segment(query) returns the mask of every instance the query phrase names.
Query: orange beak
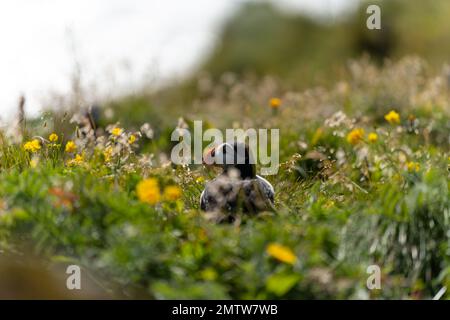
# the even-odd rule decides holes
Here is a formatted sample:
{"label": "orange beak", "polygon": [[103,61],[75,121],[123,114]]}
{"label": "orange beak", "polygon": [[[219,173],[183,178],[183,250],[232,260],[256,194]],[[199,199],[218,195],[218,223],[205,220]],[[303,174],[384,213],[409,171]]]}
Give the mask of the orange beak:
{"label": "orange beak", "polygon": [[202,162],[203,165],[212,166],[210,165],[215,165],[214,159],[215,153],[215,147],[213,147],[206,150],[205,151],[203,155]]}

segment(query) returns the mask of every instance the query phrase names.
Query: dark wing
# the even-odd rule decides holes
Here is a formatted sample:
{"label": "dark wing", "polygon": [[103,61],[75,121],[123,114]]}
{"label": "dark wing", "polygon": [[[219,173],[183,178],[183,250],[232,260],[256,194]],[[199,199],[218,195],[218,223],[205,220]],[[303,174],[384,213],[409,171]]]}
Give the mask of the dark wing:
{"label": "dark wing", "polygon": [[273,189],[269,182],[261,177],[257,177],[257,178],[249,180],[243,180],[242,185],[243,197],[240,197],[241,202],[244,206],[244,211],[252,213],[255,213],[263,211],[270,211],[274,210],[273,204],[274,200],[274,194]]}
{"label": "dark wing", "polygon": [[200,197],[200,209],[207,212],[218,211],[233,212],[239,209],[242,205],[245,212],[258,212],[273,209],[274,197],[274,190],[271,184],[265,179],[257,175],[256,179],[248,180],[242,180],[237,182],[224,179],[215,179],[207,183]]}
{"label": "dark wing", "polygon": [[236,209],[237,201],[237,195],[239,191],[240,187],[240,183],[231,182],[228,178],[222,177],[211,180],[207,183],[201,195],[200,202],[200,206],[201,210],[209,212],[214,211],[233,211]]}

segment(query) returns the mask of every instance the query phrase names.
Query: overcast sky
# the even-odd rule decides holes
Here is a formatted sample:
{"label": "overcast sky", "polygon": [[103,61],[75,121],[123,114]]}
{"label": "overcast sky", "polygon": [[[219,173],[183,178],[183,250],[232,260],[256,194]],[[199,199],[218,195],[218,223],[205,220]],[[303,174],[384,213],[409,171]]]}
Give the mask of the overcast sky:
{"label": "overcast sky", "polygon": [[[222,23],[244,0],[160,0],[1,0],[0,5],[0,118],[4,120],[12,117],[16,111],[18,98],[22,92],[27,98],[27,111],[36,114],[42,106],[42,102],[52,92],[64,93],[70,90],[70,78],[73,73],[75,60],[79,61],[82,68],[83,84],[95,86],[95,91],[101,96],[113,92],[125,92],[152,79],[158,81],[186,73],[202,59],[217,37]],[[356,0],[278,0],[278,4],[287,8],[308,11],[314,14],[334,15]]]}

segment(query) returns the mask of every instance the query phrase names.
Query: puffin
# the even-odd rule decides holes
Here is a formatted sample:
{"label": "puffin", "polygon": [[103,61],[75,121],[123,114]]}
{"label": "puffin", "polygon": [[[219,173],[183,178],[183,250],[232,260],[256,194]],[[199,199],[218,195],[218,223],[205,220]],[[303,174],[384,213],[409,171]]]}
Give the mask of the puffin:
{"label": "puffin", "polygon": [[[208,166],[217,166],[222,168],[221,174],[212,180],[206,183],[205,187],[200,197],[200,207],[202,211],[230,214],[240,211],[251,214],[263,211],[274,211],[274,188],[267,180],[256,174],[256,166],[249,148],[247,144],[240,142],[227,142],[221,144],[207,152],[203,159],[203,163]],[[232,214],[227,216],[232,218]]]}

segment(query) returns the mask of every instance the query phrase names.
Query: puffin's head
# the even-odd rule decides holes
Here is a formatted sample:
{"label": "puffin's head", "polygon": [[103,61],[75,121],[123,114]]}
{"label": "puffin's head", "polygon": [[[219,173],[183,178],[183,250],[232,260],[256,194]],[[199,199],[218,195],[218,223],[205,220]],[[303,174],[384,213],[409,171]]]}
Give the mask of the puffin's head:
{"label": "puffin's head", "polygon": [[231,169],[237,169],[242,179],[253,179],[256,175],[256,167],[254,159],[249,148],[245,143],[237,142],[227,142],[221,144],[214,148],[206,152],[205,156],[203,158],[203,164],[222,167],[224,173],[228,173]]}

